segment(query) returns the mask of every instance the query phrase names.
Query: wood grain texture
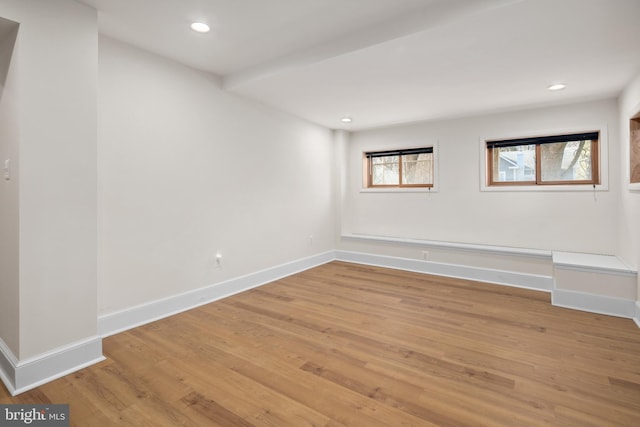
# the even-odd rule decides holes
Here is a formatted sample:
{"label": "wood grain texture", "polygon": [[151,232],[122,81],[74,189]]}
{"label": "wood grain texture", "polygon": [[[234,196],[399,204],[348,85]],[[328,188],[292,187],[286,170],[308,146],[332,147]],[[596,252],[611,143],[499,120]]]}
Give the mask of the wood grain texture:
{"label": "wood grain texture", "polygon": [[640,183],[640,112],[630,120],[630,183]]}
{"label": "wood grain texture", "polygon": [[12,398],[1,388],[0,403],[70,403],[71,426],[305,426],[328,427],[351,426],[640,426],[640,330],[629,320],[552,307],[547,293],[339,262],[332,262],[241,294],[107,338],[102,345],[108,360]]}

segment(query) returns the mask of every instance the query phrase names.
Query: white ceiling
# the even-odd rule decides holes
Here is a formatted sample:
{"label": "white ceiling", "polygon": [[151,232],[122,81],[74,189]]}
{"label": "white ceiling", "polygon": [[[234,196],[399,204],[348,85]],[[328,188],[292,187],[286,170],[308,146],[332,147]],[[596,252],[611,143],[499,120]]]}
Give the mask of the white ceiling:
{"label": "white ceiling", "polygon": [[[99,29],[104,34],[219,76],[226,89],[333,129],[343,128],[356,130],[414,121],[435,119],[617,96],[623,88],[640,70],[640,0],[77,0],[99,9]],[[199,35],[188,28],[192,21],[208,22],[213,31]],[[556,82],[565,82],[568,86],[564,91],[550,92],[545,87]],[[346,125],[339,121],[345,115],[353,117],[353,123]]]}

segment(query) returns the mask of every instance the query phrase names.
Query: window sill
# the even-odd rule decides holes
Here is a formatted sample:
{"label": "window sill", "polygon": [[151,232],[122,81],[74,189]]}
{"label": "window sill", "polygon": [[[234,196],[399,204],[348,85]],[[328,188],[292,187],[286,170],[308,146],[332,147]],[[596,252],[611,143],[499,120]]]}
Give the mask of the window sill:
{"label": "window sill", "polygon": [[601,192],[608,191],[608,185],[604,185],[600,184],[593,187],[593,185],[525,185],[503,186],[492,186],[482,185],[479,191],[488,192],[595,192]]}
{"label": "window sill", "polygon": [[431,187],[432,188],[364,188],[360,189],[360,193],[428,193],[436,193],[439,191],[435,188]]}

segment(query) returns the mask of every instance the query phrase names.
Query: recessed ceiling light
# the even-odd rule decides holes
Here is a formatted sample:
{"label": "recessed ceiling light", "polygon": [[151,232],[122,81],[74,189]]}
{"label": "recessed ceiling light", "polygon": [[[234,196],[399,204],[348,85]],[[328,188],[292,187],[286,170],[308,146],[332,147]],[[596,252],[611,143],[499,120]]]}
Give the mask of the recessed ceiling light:
{"label": "recessed ceiling light", "polygon": [[191,24],[191,29],[196,32],[205,33],[210,31],[210,26],[205,23],[199,22],[195,22]]}
{"label": "recessed ceiling light", "polygon": [[547,89],[551,91],[555,91],[562,90],[566,88],[566,85],[561,83],[559,83],[555,84],[549,85]]}
{"label": "recessed ceiling light", "polygon": [[341,117],[341,122],[346,123],[351,123],[353,121],[351,117],[343,117],[342,119]]}

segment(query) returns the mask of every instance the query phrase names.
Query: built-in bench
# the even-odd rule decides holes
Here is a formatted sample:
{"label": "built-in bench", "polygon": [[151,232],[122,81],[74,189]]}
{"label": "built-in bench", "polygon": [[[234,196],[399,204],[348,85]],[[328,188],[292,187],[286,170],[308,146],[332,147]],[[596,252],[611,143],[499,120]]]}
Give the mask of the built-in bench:
{"label": "built-in bench", "polygon": [[616,256],[496,246],[355,234],[342,235],[342,249],[336,251],[336,259],[367,264],[372,264],[433,274],[449,276],[541,290],[551,292],[553,305],[586,311],[634,319],[640,328],[640,305],[638,293],[637,272],[628,266]]}
{"label": "built-in bench", "polygon": [[616,256],[565,252],[559,252],[553,251],[552,256],[554,272],[554,288],[552,294],[552,301],[554,305],[600,313],[632,318],[635,317],[635,305],[637,298],[637,272],[629,267]]}

